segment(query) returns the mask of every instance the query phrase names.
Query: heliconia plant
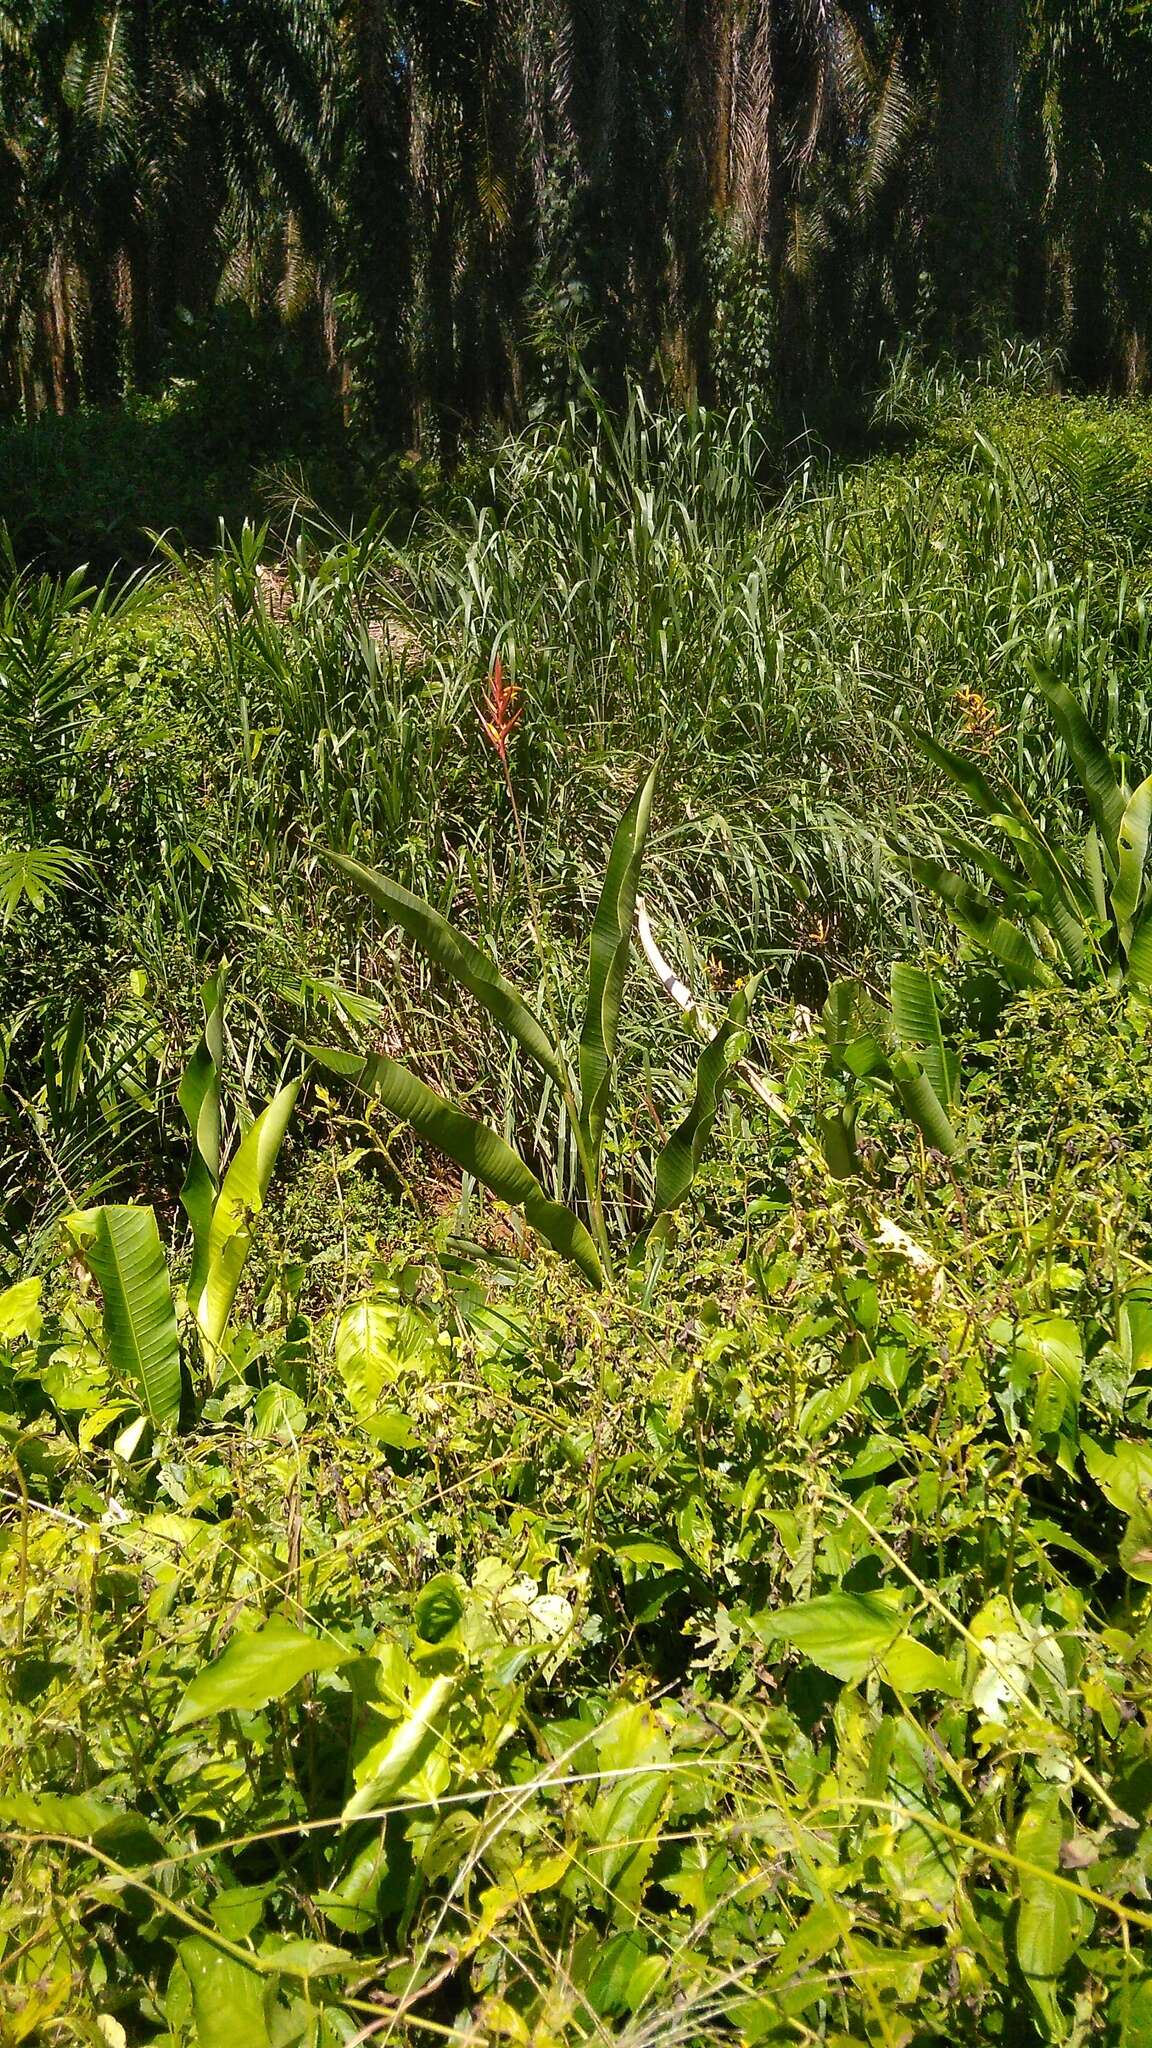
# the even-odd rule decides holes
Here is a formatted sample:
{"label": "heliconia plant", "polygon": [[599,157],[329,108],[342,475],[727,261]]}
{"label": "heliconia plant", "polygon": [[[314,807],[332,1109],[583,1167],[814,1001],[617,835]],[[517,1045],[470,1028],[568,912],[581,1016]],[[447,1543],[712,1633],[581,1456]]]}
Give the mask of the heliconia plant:
{"label": "heliconia plant", "polygon": [[[186,1293],[209,1382],[217,1378],[227,1330],[252,1241],[254,1223],[264,1203],[302,1081],[298,1077],[281,1088],[242,1135],[225,1170],[221,1166],[221,1084],[224,972],[222,968],[203,987],[204,1029],[179,1085],[178,1098],[191,1132],[193,1150],[180,1197],[192,1229],[193,1249]],[[101,1291],[103,1339],[109,1366],[156,1427],[175,1427],[182,1401],[181,1336],[173,1283],[152,1206],[108,1203],[65,1217],[65,1228]]]}
{"label": "heliconia plant", "polygon": [[845,978],[833,983],[823,1009],[822,1020],[829,1069],[849,1085],[846,1102],[824,1112],[819,1121],[821,1148],[830,1171],[837,1178],[847,1178],[859,1169],[854,1130],[858,1105],[857,1084],[872,1083],[894,1098],[922,1135],[926,1145],[947,1157],[956,1157],[963,1148],[951,1117],[958,1098],[959,1061],[943,1029],[940,990],[927,971],[910,963],[894,963],[890,975],[890,1003],[886,1006],[855,981]]}
{"label": "heliconia plant", "polygon": [[[372,1096],[502,1201],[520,1210],[532,1230],[599,1289],[617,1264],[606,1223],[603,1190],[603,1147],[612,1103],[619,1021],[636,913],[637,894],[656,781],[654,769],[634,794],[616,829],[589,939],[587,985],[583,1019],[573,1060],[518,991],[479,948],[427,902],[387,876],[333,851],[324,857],[508,1033],[531,1064],[558,1090],[573,1138],[579,1173],[578,1210],[550,1197],[525,1159],[495,1131],[429,1086],[410,1068],[383,1054],[362,1055],[330,1048],[309,1048],[319,1061]],[[744,1047],[747,992],[739,990],[723,1023],[697,1060],[692,1102],[655,1162],[653,1206],[641,1237],[685,1200],[716,1117],[728,1078]],[[489,693],[487,728],[506,769],[506,737],[516,716],[504,684]]]}
{"label": "heliconia plant", "polygon": [[1081,786],[1089,822],[1080,848],[1055,848],[1014,787],[993,782],[978,765],[922,733],[914,736],[921,751],[961,791],[1007,844],[1006,855],[964,832],[947,833],[947,843],[994,893],[941,862],[906,853],[901,857],[911,876],[938,898],[949,917],[977,951],[990,958],[1009,985],[1019,988],[1101,976],[1112,984],[1152,989],[1152,875],[1147,858],[1152,815],[1152,774],[1133,786],[1121,774],[1073,694],[1049,672],[1035,668],[1034,678],[1049,706]]}

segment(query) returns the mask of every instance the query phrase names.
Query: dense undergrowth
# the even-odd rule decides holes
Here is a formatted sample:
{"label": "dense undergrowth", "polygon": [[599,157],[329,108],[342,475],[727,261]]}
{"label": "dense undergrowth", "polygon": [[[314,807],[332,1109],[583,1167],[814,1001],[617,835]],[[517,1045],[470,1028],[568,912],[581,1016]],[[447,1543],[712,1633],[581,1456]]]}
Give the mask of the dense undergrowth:
{"label": "dense undergrowth", "polygon": [[[1152,1167],[1145,951],[1152,441],[1146,410],[915,383],[904,365],[886,416],[912,443],[848,470],[806,461],[769,494],[751,421],[584,418],[500,450],[452,521],[424,517],[408,542],[299,517],[282,551],[256,530],[107,592],[10,573],[0,614],[3,967],[2,1615],[0,2026],[8,2040],[254,2045],[370,2040],[680,2043],[1142,2042],[1152,2033],[1148,1585],[1152,1585]],[[551,1218],[569,1203],[620,1259],[598,1292],[483,1188],[497,1156],[395,1081],[401,1062],[516,1149]],[[584,990],[625,965],[632,923],[617,821],[654,764],[658,773],[640,883],[657,936],[699,1001],[685,1016],[640,960],[617,1021]],[[545,1019],[547,1044],[581,1041],[583,1106],[504,998],[448,972],[434,909],[481,946]],[[590,1045],[619,1083],[589,1179]],[[333,851],[396,877],[372,898],[326,857]],[[736,990],[726,1034],[692,1066]]]}

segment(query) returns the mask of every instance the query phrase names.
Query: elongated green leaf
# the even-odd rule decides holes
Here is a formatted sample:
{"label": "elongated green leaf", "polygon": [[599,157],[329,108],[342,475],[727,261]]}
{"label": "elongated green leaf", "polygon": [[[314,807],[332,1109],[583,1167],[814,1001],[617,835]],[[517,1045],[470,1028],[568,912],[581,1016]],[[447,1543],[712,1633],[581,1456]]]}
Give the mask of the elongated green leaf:
{"label": "elongated green leaf", "polygon": [[730,1012],[697,1060],[692,1104],[683,1120],[671,1135],[656,1161],[653,1217],[676,1209],[686,1198],[711,1134],[733,1063],[743,1043],[746,1003],[741,990],[734,999]]}
{"label": "elongated green leaf", "polygon": [[1129,944],[1127,965],[1129,981],[1136,987],[1143,990],[1152,989],[1152,902],[1141,913],[1133,931]]}
{"label": "elongated green leaf", "polygon": [[[947,775],[1013,844],[1040,899],[1068,965],[1078,973],[1084,954],[1083,905],[1077,903],[1077,888],[1019,794],[1009,786],[997,790],[974,762],[946,748],[925,734],[916,734],[916,742],[922,752]],[[1020,912],[1020,880],[992,853],[957,834],[949,839],[1005,891],[1007,908]]]}
{"label": "elongated green leaf", "polygon": [[1106,881],[1099,837],[1095,827],[1091,826],[1084,838],[1083,845],[1082,863],[1092,911],[1101,927],[1108,922],[1108,906]]}
{"label": "elongated green leaf", "polygon": [[1152,815],[1152,776],[1148,776],[1134,791],[1126,804],[1119,828],[1117,872],[1112,891],[1112,909],[1122,941],[1126,944],[1131,939],[1132,922],[1139,908],[1143,893],[1145,866]]}
{"label": "elongated green leaf", "polygon": [[1079,973],[1083,963],[1087,940],[1085,917],[1091,914],[1091,903],[1081,884],[1073,878],[1020,804],[1023,819],[1004,819],[1003,828],[1016,847],[1033,887],[1045,920],[1055,936],[1066,963],[1073,973]]}
{"label": "elongated green leaf", "polygon": [[969,758],[942,745],[925,732],[915,731],[910,735],[918,749],[936,766],[980,809],[992,820],[997,820],[1007,807],[1004,795],[992,785],[977,764]]}
{"label": "elongated green leaf", "polygon": [[282,1088],[256,1119],[242,1141],[226,1173],[213,1212],[209,1236],[206,1278],[197,1308],[199,1326],[209,1350],[214,1351],[221,1342],[252,1241],[252,1223],[261,1211],[301,1084],[298,1079]]}
{"label": "elongated green leaf", "polygon": [[128,1205],[109,1205],[67,1218],[67,1225],[102,1292],[104,1332],[112,1370],[133,1389],[155,1424],[174,1425],[180,1408],[180,1355],[177,1322],[169,1277],[153,1209]]}
{"label": "elongated green leaf", "polygon": [[563,1088],[566,1078],[562,1058],[544,1028],[518,990],[501,976],[488,957],[431,905],[386,876],[339,854],[325,853],[325,858],[359,889],[437,965],[472,996],[502,1025],[535,1063],[550,1078]]}
{"label": "elongated green leaf", "polygon": [[902,1633],[903,1612],[895,1598],[886,1592],[858,1594],[839,1590],[788,1607],[764,1611],[753,1618],[758,1633],[768,1640],[783,1640],[793,1645],[823,1670],[847,1683],[857,1683],[873,1669]]}
{"label": "elongated green leaf", "polygon": [[1027,879],[991,850],[967,834],[950,830],[945,837],[948,850],[966,860],[986,878],[996,883],[1004,899],[1004,907],[1016,914],[1026,915],[1040,907],[1037,892],[1029,888]]}
{"label": "elongated green leaf", "polygon": [[456,1107],[419,1079],[413,1072],[382,1054],[366,1058],[314,1047],[314,1056],[330,1069],[351,1079],[355,1085],[378,1095],[390,1110],[503,1201],[522,1210],[530,1226],[554,1249],[577,1266],[594,1287],[601,1287],[603,1278],[595,1247],[582,1222],[565,1206],[548,1198],[526,1162],[493,1129]]}
{"label": "elongated green leaf", "polygon": [[893,1082],[905,1110],[920,1130],[927,1145],[947,1157],[955,1157],[961,1150],[960,1141],[938,1096],[932,1081],[918,1058],[904,1051],[897,1051],[892,1055],[891,1067]]}
{"label": "elongated green leaf", "polygon": [[[1051,2037],[1058,2038],[1063,2034],[1057,1992],[1061,1975],[1082,1942],[1089,1937],[1094,1916],[1087,1902],[1079,1900],[1070,1885],[1022,1872],[1020,1880],[1020,1903],[1016,1929],[1016,1950],[1018,1963]],[[1064,1827],[1058,1788],[1047,1786],[1034,1794],[1019,1823],[1014,1849],[1022,1861],[1057,1876]]]}
{"label": "elongated green leaf", "polygon": [[997,960],[1011,981],[1020,986],[1051,987],[1054,977],[1050,969],[1040,960],[1026,935],[1000,915],[993,904],[977,889],[937,861],[908,855],[904,863],[916,881],[938,896],[954,923],[975,943]]}
{"label": "elongated green leaf", "polygon": [[206,1937],[192,1936],[179,1943],[179,1956],[191,1990],[197,2048],[270,2048],[271,2039],[265,2014],[265,1991],[268,1980],[259,1970],[224,1952]]}
{"label": "elongated green leaf", "polygon": [[1033,675],[1053,713],[1080,779],[1101,840],[1107,865],[1115,872],[1118,862],[1118,838],[1125,807],[1125,796],[1117,780],[1108,754],[1074,695],[1047,670],[1034,666]]}
{"label": "elongated green leaf", "polygon": [[609,1100],[621,1002],[631,940],[643,852],[649,826],[656,776],[654,768],[627,808],[616,831],[590,937],[588,994],[579,1047],[581,1114],[594,1174],[598,1169]]}
{"label": "elongated green leaf", "polygon": [[190,1131],[192,1149],[180,1197],[193,1232],[193,1256],[188,1286],[189,1299],[198,1301],[206,1279],[212,1214],[220,1182],[221,1106],[220,1083],[223,1027],[223,969],[205,982],[201,998],[205,1015],[204,1030],[178,1086],[178,1099]]}
{"label": "elongated green leaf", "polygon": [[897,963],[892,966],[890,981],[893,1020],[897,1038],[918,1051],[921,1065],[944,1109],[949,1109],[954,1101],[958,1063],[955,1053],[947,1044],[941,1020],[936,986],[926,971],[909,963]]}
{"label": "elongated green leaf", "polygon": [[433,1679],[418,1702],[373,1760],[370,1778],[350,1799],[343,1810],[342,1819],[346,1822],[382,1807],[403,1795],[405,1784],[415,1776],[439,1741],[438,1723],[451,1702],[457,1682],[452,1676],[442,1675]]}
{"label": "elongated green leaf", "polygon": [[336,1668],[356,1654],[331,1641],[305,1633],[280,1616],[272,1616],[257,1632],[234,1636],[220,1655],[190,1682],[172,1720],[174,1730],[223,1711],[253,1711],[283,1696],[307,1675]]}

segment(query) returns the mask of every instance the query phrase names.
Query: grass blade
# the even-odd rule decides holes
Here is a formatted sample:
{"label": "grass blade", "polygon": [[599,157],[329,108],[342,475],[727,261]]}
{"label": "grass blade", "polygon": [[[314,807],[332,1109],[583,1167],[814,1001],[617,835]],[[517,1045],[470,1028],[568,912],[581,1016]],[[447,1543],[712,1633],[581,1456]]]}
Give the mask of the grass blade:
{"label": "grass blade", "polygon": [[579,1048],[581,1117],[594,1176],[598,1169],[610,1093],[620,1008],[635,914],[635,904],[656,779],[654,768],[627,807],[615,834],[590,939],[588,995]]}

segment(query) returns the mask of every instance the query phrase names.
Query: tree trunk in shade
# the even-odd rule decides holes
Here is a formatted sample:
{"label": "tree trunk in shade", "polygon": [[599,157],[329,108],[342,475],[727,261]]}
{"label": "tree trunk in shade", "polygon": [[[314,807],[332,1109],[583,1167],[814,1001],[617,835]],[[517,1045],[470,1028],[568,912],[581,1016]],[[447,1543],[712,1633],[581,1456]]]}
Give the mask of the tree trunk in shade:
{"label": "tree trunk in shade", "polygon": [[1016,246],[1016,194],[1019,70],[1024,22],[1023,0],[935,0],[935,32],[939,94],[932,243],[939,318],[944,337],[961,346],[979,345],[1005,326],[1012,309]]}

